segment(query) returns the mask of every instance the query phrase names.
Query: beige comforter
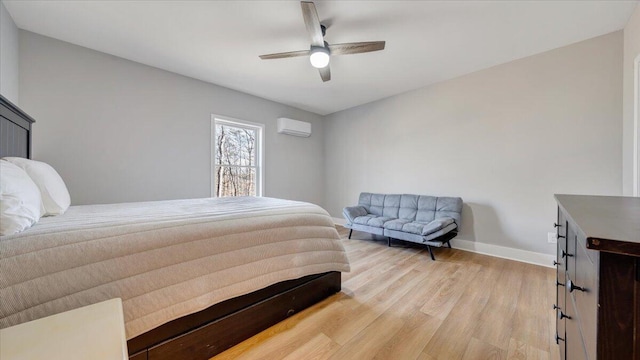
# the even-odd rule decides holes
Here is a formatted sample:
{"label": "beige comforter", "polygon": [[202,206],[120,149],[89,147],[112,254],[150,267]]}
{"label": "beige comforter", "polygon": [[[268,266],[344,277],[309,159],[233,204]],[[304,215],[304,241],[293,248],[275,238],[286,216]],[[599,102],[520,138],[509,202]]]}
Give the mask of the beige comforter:
{"label": "beige comforter", "polygon": [[268,198],[239,198],[199,199],[105,205],[73,206],[64,215],[43,218],[32,228],[20,234],[0,238],[0,328],[6,327],[116,297],[122,298],[128,339],[182,316],[199,311],[216,303],[257,290],[278,282],[327,271],[349,271],[349,263],[331,219],[323,209],[312,204]]}

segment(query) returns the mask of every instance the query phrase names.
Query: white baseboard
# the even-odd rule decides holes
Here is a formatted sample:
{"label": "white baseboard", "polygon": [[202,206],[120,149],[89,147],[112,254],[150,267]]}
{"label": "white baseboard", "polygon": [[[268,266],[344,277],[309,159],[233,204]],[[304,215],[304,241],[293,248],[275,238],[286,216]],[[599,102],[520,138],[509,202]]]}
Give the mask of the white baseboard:
{"label": "white baseboard", "polygon": [[[489,244],[454,238],[451,242],[453,248],[491,256],[527,263],[546,267],[550,268],[554,268],[553,263],[556,259],[555,255],[546,254],[529,251],[513,248]],[[335,224],[342,226],[346,225],[346,220],[342,218],[333,218]]]}
{"label": "white baseboard", "polygon": [[552,261],[556,260],[555,255],[546,254],[502,246],[489,244],[454,238],[451,242],[453,248],[472,252],[516,261],[537,265],[550,268],[555,268]]}

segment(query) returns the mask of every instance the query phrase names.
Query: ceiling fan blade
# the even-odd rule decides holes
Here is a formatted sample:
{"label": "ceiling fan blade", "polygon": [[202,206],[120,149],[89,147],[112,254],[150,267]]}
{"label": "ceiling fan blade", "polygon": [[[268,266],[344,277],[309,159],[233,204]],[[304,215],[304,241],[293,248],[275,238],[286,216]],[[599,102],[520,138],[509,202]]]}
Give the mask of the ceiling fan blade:
{"label": "ceiling fan blade", "polygon": [[318,69],[323,82],[327,82],[327,81],[331,80],[331,74],[329,65],[326,66],[326,67]]}
{"label": "ceiling fan blade", "polygon": [[329,45],[331,55],[342,55],[363,53],[377,51],[385,49],[385,41],[375,41],[373,42],[363,42],[351,43],[335,44]]}
{"label": "ceiling fan blade", "polygon": [[303,50],[299,51],[296,51],[280,53],[261,55],[259,57],[264,60],[271,59],[289,58],[292,57],[307,56],[310,54],[310,50]]}
{"label": "ceiling fan blade", "polygon": [[324,47],[324,43],[322,31],[317,13],[315,6],[313,2],[306,1],[302,1],[301,5],[303,16],[307,31],[310,37],[312,47],[313,46],[317,46]]}

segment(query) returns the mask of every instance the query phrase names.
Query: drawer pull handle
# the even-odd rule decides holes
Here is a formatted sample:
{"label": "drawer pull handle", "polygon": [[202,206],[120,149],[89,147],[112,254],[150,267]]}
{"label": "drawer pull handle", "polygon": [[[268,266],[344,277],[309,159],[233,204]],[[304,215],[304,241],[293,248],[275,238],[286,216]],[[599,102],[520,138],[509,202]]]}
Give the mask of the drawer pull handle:
{"label": "drawer pull handle", "polygon": [[561,227],[563,226],[560,224],[558,224],[554,222],[554,228]]}
{"label": "drawer pull handle", "polygon": [[579,286],[576,286],[570,279],[568,282],[569,291],[572,292],[575,290],[580,290],[578,291],[586,292],[586,289]]}
{"label": "drawer pull handle", "polygon": [[565,252],[563,249],[562,252],[562,258],[568,257],[572,257],[575,255]]}
{"label": "drawer pull handle", "polygon": [[558,238],[562,238],[566,239],[566,236],[558,234],[557,237]]}
{"label": "drawer pull handle", "polygon": [[565,318],[568,319],[572,319],[572,317],[565,314],[561,311],[558,314],[558,318],[561,320]]}
{"label": "drawer pull handle", "polygon": [[560,307],[555,304],[553,306],[553,310],[555,310],[562,309]]}
{"label": "drawer pull handle", "polygon": [[565,286],[565,284],[561,283],[557,280],[556,282],[556,286]]}
{"label": "drawer pull handle", "polygon": [[563,264],[561,262],[553,261],[553,264],[554,266],[561,265]]}
{"label": "drawer pull handle", "polygon": [[555,335],[555,340],[558,345],[559,341],[565,341],[565,339],[559,337],[557,333]]}

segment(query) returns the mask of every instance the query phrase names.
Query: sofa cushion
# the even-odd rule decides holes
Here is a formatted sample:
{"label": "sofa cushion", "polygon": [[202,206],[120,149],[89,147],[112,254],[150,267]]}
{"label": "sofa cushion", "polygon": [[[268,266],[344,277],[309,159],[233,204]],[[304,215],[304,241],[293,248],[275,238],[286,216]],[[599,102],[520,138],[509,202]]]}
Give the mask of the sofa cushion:
{"label": "sofa cushion", "polygon": [[455,223],[451,223],[443,228],[428,235],[423,235],[422,238],[423,243],[426,244],[431,245],[436,244],[440,241],[437,239],[444,235],[457,229],[457,224]]}
{"label": "sofa cushion", "polygon": [[382,215],[392,218],[398,218],[399,208],[400,207],[401,195],[386,195],[384,199],[383,210]]}
{"label": "sofa cushion", "polygon": [[355,218],[360,216],[364,216],[368,214],[367,213],[366,209],[362,206],[354,206],[352,207],[345,207],[343,211],[343,214],[348,221],[349,219],[349,222],[353,223]]}
{"label": "sofa cushion", "polygon": [[369,215],[359,216],[355,218],[354,217],[353,223],[358,224],[364,225],[368,225],[369,220],[377,216],[375,215],[367,214]]}
{"label": "sofa cushion", "polygon": [[384,201],[385,195],[383,194],[372,194],[371,197],[371,203],[368,210],[369,213],[380,216],[383,216]]}
{"label": "sofa cushion", "polygon": [[416,216],[418,207],[418,201],[419,195],[403,194],[401,197],[398,218],[407,220],[412,221],[416,220]]}
{"label": "sofa cushion", "polygon": [[422,235],[428,235],[440,230],[444,228],[450,224],[454,223],[454,219],[452,218],[438,218],[423,227],[421,234]]}
{"label": "sofa cushion", "polygon": [[415,221],[423,223],[429,223],[435,219],[435,215],[437,200],[437,198],[432,196],[419,196],[418,201],[418,206]]}
{"label": "sofa cushion", "polygon": [[389,217],[379,216],[380,217],[373,218],[369,221],[368,225],[371,226],[378,227],[382,228],[385,222],[386,222],[393,219]]}
{"label": "sofa cushion", "polygon": [[438,197],[437,200],[436,210],[436,214],[435,218],[439,218],[448,217],[455,219],[460,224],[463,204],[461,198],[453,197]]}
{"label": "sofa cushion", "polygon": [[395,219],[385,222],[383,227],[386,229],[391,230],[402,231],[403,226],[411,221],[404,219]]}
{"label": "sofa cushion", "polygon": [[[424,236],[433,233],[442,229],[448,225],[453,223],[455,219],[449,218],[440,218],[427,223],[415,221],[413,222],[408,222],[403,225],[401,230],[410,233]],[[398,230],[389,228],[387,229],[394,230]]]}
{"label": "sofa cushion", "polygon": [[378,227],[382,228],[385,222],[386,222],[393,219],[392,218],[368,214],[368,215],[356,217],[353,222],[357,224],[372,226],[373,227]]}
{"label": "sofa cushion", "polygon": [[428,223],[417,222],[413,221],[415,222],[409,222],[403,225],[402,230],[402,231],[418,235],[421,235],[422,231],[422,230],[427,224]]}
{"label": "sofa cushion", "polygon": [[364,192],[360,194],[358,202],[358,205],[363,206],[367,211],[368,213],[371,203],[371,197],[372,195],[373,194]]}

